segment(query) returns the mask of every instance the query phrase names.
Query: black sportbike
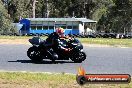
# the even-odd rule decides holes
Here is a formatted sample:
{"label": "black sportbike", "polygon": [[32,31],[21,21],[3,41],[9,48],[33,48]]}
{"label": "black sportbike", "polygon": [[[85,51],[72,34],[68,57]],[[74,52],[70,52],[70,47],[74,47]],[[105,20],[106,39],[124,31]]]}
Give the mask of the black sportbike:
{"label": "black sportbike", "polygon": [[69,50],[71,51],[64,51],[58,50],[54,51],[57,53],[55,54],[54,55],[53,51],[52,47],[47,45],[46,42],[46,40],[43,40],[39,37],[34,37],[31,39],[29,39],[29,41],[33,46],[29,48],[27,52],[27,56],[34,62],[37,63],[35,62],[40,62],[44,60],[42,59],[49,59],[53,61],[58,60],[70,60],[70,59],[75,62],[80,63],[86,59],[86,55],[84,51],[83,53],[83,46],[78,39],[74,38],[70,39],[67,41],[63,39],[60,39],[63,45],[64,46],[71,49]]}

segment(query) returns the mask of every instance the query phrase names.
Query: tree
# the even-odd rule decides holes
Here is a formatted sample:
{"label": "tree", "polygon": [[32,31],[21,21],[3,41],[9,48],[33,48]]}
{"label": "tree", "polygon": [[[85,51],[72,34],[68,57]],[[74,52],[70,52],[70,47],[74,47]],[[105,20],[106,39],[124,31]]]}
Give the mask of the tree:
{"label": "tree", "polygon": [[131,16],[132,18],[131,13],[132,12],[130,0],[113,0],[113,2],[114,4],[108,7],[107,12],[105,15],[105,19],[106,18],[103,22],[100,20],[104,18],[102,16],[98,23],[100,25],[102,25],[102,22],[104,26],[105,24],[105,28],[110,28],[106,30],[109,30],[109,32],[113,31],[114,32],[121,32],[123,33],[126,26],[127,25],[128,27],[128,23],[132,20]]}
{"label": "tree", "polygon": [[2,1],[0,1],[0,32],[5,34],[9,32],[11,27],[11,23],[9,15],[7,11],[3,5]]}
{"label": "tree", "polygon": [[32,17],[32,13],[31,15],[32,11],[32,9],[31,0],[9,0],[8,3],[8,9],[7,7],[8,11],[8,14],[9,12],[10,16],[14,22],[18,22],[20,17],[26,18],[27,17]]}

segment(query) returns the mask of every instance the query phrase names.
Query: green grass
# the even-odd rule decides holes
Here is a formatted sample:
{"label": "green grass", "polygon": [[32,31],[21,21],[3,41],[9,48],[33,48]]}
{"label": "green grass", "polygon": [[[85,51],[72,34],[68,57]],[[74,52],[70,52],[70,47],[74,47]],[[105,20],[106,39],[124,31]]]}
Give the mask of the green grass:
{"label": "green grass", "polygon": [[32,38],[32,36],[0,36],[0,39],[27,39]]}
{"label": "green grass", "polygon": [[53,74],[43,73],[30,73],[26,72],[28,73],[14,72],[0,72],[0,77],[1,79],[12,80],[27,80],[34,81],[32,80],[39,81],[46,81],[44,80],[49,81],[54,80],[55,81],[62,82],[60,81],[64,80],[64,83],[68,83],[70,79],[72,81],[76,78],[72,75],[69,75],[65,74],[61,73],[63,74],[55,74],[51,73]]}
{"label": "green grass", "polygon": [[95,44],[107,45],[116,46],[121,46],[132,47],[132,39],[116,39],[102,38],[79,38],[79,39],[82,43]]}
{"label": "green grass", "polygon": [[[118,46],[132,47],[132,39],[117,39],[103,38],[79,38],[79,39],[82,43],[91,44],[98,44],[105,45]],[[19,39],[29,39],[33,37],[31,36],[0,36],[0,39],[12,39],[10,40]],[[48,37],[41,37],[42,39],[46,39]]]}
{"label": "green grass", "polygon": [[[76,75],[68,74],[63,74],[65,73],[59,74],[55,74],[39,73],[28,73],[12,72],[0,72],[0,86],[3,85],[5,86],[5,84],[8,85],[10,85],[10,87],[8,88],[15,88],[14,86],[12,87],[11,86],[12,85],[16,85],[16,86],[19,85],[19,86],[23,85],[23,88],[33,88],[31,87],[35,88],[38,88],[39,84],[40,85],[45,88],[61,88],[59,87],[64,88],[80,88],[80,84],[79,86],[76,82]],[[132,88],[132,82],[129,84],[87,84],[82,87],[86,88]],[[28,86],[28,87],[25,86],[29,85]],[[7,88],[9,87],[5,87]]]}

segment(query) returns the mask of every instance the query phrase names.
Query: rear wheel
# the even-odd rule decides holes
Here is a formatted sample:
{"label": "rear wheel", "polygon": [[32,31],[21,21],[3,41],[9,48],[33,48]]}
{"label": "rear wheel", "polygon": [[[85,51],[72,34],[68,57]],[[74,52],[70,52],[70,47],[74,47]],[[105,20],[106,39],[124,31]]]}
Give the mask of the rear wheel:
{"label": "rear wheel", "polygon": [[36,63],[37,62],[41,62],[42,60],[42,56],[41,58],[40,52],[37,47],[33,47],[35,46],[31,47],[30,47],[27,52],[27,56],[34,62]]}
{"label": "rear wheel", "polygon": [[83,52],[79,52],[75,54],[71,60],[77,63],[80,63],[86,59],[86,54]]}

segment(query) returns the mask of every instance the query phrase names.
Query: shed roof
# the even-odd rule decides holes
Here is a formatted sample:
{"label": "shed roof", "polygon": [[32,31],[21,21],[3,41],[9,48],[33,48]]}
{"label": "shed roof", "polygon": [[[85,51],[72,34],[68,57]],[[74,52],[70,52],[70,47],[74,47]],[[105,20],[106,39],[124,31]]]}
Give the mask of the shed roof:
{"label": "shed roof", "polygon": [[82,18],[74,18],[80,21],[86,23],[84,22],[89,22],[90,24],[90,22],[94,23],[98,22],[90,19]]}
{"label": "shed roof", "polygon": [[98,22],[90,19],[82,18],[25,18],[31,21],[54,21],[52,22],[59,21],[76,21],[85,22],[83,23],[90,22],[88,23],[92,22],[94,23]]}

